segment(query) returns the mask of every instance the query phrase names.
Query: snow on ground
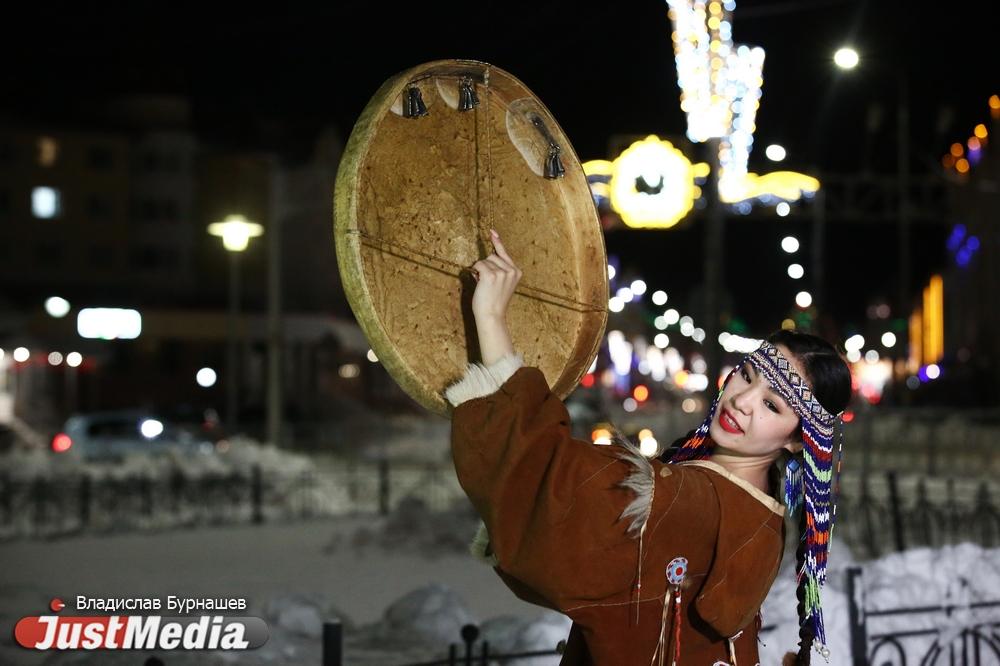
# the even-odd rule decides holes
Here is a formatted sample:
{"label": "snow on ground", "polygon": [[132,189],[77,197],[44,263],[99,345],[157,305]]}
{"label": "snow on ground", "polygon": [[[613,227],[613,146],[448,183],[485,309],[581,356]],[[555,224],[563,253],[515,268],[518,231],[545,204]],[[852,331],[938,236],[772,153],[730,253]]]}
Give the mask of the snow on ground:
{"label": "snow on ground", "polygon": [[[69,602],[79,595],[94,597],[157,597],[165,600],[168,595],[195,597],[244,597],[250,603],[247,614],[268,617],[280,604],[302,606],[311,598],[321,616],[333,616],[338,608],[349,626],[360,626],[377,621],[390,604],[414,590],[435,582],[445,586],[463,601],[469,615],[476,623],[500,615],[534,617],[542,610],[518,600],[508,592],[492,570],[465,553],[443,553],[431,558],[407,548],[374,548],[330,547],[337,534],[347,538],[372,524],[371,518],[348,517],[289,524],[203,528],[156,533],[84,536],[46,541],[19,541],[0,544],[0,625],[0,664],[45,664],[44,654],[33,654],[12,645],[12,627],[20,617],[47,612],[47,603],[56,595]],[[258,655],[240,654],[239,663],[319,663],[319,638],[282,629],[268,619],[272,637]],[[50,663],[137,664],[134,652],[117,662],[115,653],[103,652],[100,656],[80,654],[55,655]],[[416,659],[429,659],[441,651],[392,650],[372,659],[348,659],[347,664],[380,664],[407,663],[406,652],[418,652]],[[204,654],[170,654],[165,664],[204,663]],[[286,618],[286,623],[309,625],[308,611],[299,611],[297,618]]]}

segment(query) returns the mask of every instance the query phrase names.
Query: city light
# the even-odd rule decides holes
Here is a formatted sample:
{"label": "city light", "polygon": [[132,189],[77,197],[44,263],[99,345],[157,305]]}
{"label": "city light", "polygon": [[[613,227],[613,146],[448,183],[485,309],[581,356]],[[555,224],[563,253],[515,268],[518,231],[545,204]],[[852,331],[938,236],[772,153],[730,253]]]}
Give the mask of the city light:
{"label": "city light", "polygon": [[217,374],[214,369],[207,367],[203,367],[196,372],[196,381],[198,385],[204,388],[212,387],[217,382]]}
{"label": "city light", "polygon": [[66,364],[70,367],[74,368],[79,367],[82,363],[83,359],[82,355],[78,352],[73,351],[66,355]]}
{"label": "city light", "polygon": [[661,349],[664,349],[669,346],[669,337],[665,334],[661,333],[654,336],[654,342],[655,346]]}
{"label": "city light", "polygon": [[609,264],[608,267],[608,279],[610,280],[614,279],[616,274],[616,270],[614,266]]}
{"label": "city light", "polygon": [[791,254],[797,252],[800,246],[799,242],[797,238],[792,236],[787,236],[782,239],[781,244],[782,249],[787,253]]}
{"label": "city light", "polygon": [[890,332],[887,332],[882,335],[881,339],[882,345],[888,348],[892,348],[896,342],[896,337],[894,333]]}
{"label": "city light", "polygon": [[776,214],[780,217],[785,217],[789,215],[791,210],[790,205],[786,202],[782,201],[776,205],[775,210]]}
{"label": "city light", "polygon": [[632,290],[628,287],[622,287],[617,290],[616,295],[623,303],[627,303],[631,302],[634,298],[634,294]]}
{"label": "city light", "polygon": [[851,363],[858,363],[861,359],[861,354],[860,350],[856,349],[852,349],[847,351],[846,356],[847,360]]}
{"label": "city light", "polygon": [[645,282],[641,279],[637,279],[631,283],[630,288],[632,293],[637,296],[641,296],[647,290],[647,286]]}
{"label": "city light", "polygon": [[208,226],[208,232],[212,235],[222,238],[225,249],[232,252],[243,252],[247,247],[250,239],[261,236],[264,230],[262,225],[249,221],[241,215],[229,215],[221,222],[213,223]]}
{"label": "city light", "polygon": [[679,320],[680,316],[679,312],[675,309],[671,308],[664,312],[664,317],[667,324],[670,325],[676,324]]}
{"label": "city light", "polygon": [[77,322],[78,335],[85,338],[109,340],[120,339],[134,339],[140,336],[142,328],[142,318],[138,311],[130,309],[104,308],[85,308],[78,313]]}
{"label": "city light", "polygon": [[44,306],[47,313],[54,318],[63,318],[70,310],[70,304],[66,299],[55,296],[46,299]]}
{"label": "city light", "polygon": [[936,379],[940,376],[941,372],[939,366],[935,364],[929,364],[925,370],[927,377],[932,380]]}
{"label": "city light", "polygon": [[627,376],[631,370],[633,355],[633,345],[625,339],[624,334],[618,330],[611,330],[607,336],[608,349],[615,372],[620,376]]}
{"label": "city light", "polygon": [[356,364],[350,363],[339,366],[338,373],[341,378],[350,379],[358,377],[360,373],[360,367]]}
{"label": "city light", "polygon": [[161,421],[149,418],[151,419],[145,419],[140,425],[140,431],[142,435],[148,439],[152,439],[162,434],[164,427]]}
{"label": "city light", "polygon": [[809,307],[812,303],[812,297],[810,293],[806,291],[802,291],[795,295],[795,300],[796,304],[801,308],[805,308]]}
{"label": "city light", "polygon": [[852,48],[848,47],[844,47],[837,50],[834,55],[834,61],[837,66],[842,69],[849,70],[855,68],[859,63],[859,54]]}
{"label": "city light", "polygon": [[617,296],[614,296],[609,299],[608,309],[612,312],[616,313],[621,312],[624,308],[625,303],[622,299]]}
{"label": "city light", "polygon": [[804,268],[800,264],[794,263],[789,265],[787,271],[788,275],[793,279],[801,279],[804,274]]}
{"label": "city light", "polygon": [[59,351],[50,352],[47,358],[49,364],[53,366],[57,366],[63,363],[63,356]]}
{"label": "city light", "polygon": [[747,338],[736,334],[728,333],[724,333],[719,335],[719,342],[727,352],[749,353],[757,349],[762,343],[761,339]]}
{"label": "city light", "polygon": [[612,442],[611,432],[605,428],[597,428],[591,432],[593,444],[598,445],[610,445]]}
{"label": "city light", "polygon": [[654,319],[654,327],[659,330],[665,330],[668,325],[664,316],[660,315]]}
{"label": "city light", "polygon": [[35,187],[32,191],[32,211],[34,216],[41,219],[51,219],[56,217],[60,214],[61,208],[61,197],[59,191],[50,187]]}
{"label": "city light", "polygon": [[668,298],[667,294],[663,290],[658,290],[652,294],[652,301],[655,305],[662,306],[667,302]]}
{"label": "city light", "polygon": [[14,361],[23,363],[27,361],[30,357],[30,353],[28,349],[24,347],[19,347],[14,350],[12,354]]}
{"label": "city light", "polygon": [[629,413],[633,412],[638,408],[638,404],[634,398],[629,397],[624,400],[622,405],[624,410]]}
{"label": "city light", "polygon": [[[658,442],[647,428],[639,433],[640,447],[640,453],[646,457],[652,457],[656,455],[658,451]],[[643,436],[645,432],[647,435]]]}
{"label": "city light", "polygon": [[778,144],[769,144],[765,150],[765,154],[768,159],[772,161],[779,162],[785,159],[786,155],[786,151],[784,147]]}
{"label": "city light", "polygon": [[378,358],[376,354],[373,349],[369,349],[366,355],[367,360],[374,363],[378,362]]}
{"label": "city light", "polygon": [[865,361],[870,364],[876,363],[879,361],[880,357],[876,350],[872,349],[865,352],[864,357]]}

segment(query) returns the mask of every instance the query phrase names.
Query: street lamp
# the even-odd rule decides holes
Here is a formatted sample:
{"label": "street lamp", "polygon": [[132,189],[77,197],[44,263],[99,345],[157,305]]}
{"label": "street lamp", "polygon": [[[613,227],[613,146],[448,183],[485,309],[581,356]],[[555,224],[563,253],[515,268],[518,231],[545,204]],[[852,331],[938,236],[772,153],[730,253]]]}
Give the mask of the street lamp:
{"label": "street lamp", "polygon": [[835,52],[834,57],[834,63],[840,68],[846,70],[852,69],[858,65],[859,61],[859,55],[855,49],[848,47],[842,47]]}
{"label": "street lamp", "polygon": [[249,221],[241,215],[229,215],[223,221],[210,224],[208,228],[209,234],[222,238],[223,245],[229,254],[229,325],[227,351],[227,406],[226,415],[230,434],[234,433],[237,426],[238,394],[238,350],[237,343],[239,314],[239,268],[238,257],[248,246],[250,239],[263,235],[263,227],[259,224]]}
{"label": "street lamp", "polygon": [[[896,79],[897,95],[896,101],[897,129],[897,188],[898,200],[897,243],[899,255],[897,270],[897,316],[903,316],[909,307],[909,297],[911,256],[911,239],[909,189],[910,152],[909,131],[909,90],[906,70],[903,64],[898,64],[890,70]],[[850,69],[857,65],[860,59],[854,51],[854,64],[846,67],[837,59],[837,55],[853,49],[842,48],[835,55],[835,63],[845,69]],[[842,56],[846,62],[850,62],[850,56]]]}

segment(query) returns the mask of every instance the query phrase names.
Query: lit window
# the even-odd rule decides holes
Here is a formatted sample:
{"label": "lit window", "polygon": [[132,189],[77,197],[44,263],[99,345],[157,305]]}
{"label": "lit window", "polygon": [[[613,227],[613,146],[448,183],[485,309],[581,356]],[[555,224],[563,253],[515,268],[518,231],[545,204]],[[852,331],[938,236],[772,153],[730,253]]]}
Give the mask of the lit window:
{"label": "lit window", "polygon": [[44,136],[39,138],[37,143],[38,153],[38,162],[40,166],[46,167],[50,167],[54,165],[58,158],[59,144],[54,138]]}
{"label": "lit window", "polygon": [[50,187],[35,187],[32,192],[32,211],[36,218],[49,219],[57,217],[60,213],[61,209],[61,196],[59,191]]}

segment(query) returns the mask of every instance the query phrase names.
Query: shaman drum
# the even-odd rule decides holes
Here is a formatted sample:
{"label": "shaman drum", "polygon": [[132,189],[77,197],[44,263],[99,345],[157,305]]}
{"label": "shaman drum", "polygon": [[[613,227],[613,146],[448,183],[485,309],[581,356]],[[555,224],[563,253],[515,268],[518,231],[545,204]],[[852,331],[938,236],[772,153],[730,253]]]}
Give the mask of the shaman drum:
{"label": "shaman drum", "polygon": [[348,301],[375,354],[393,378],[414,400],[435,413],[447,416],[450,407],[443,397],[444,388],[461,377],[467,363],[481,361],[470,300],[476,284],[468,267],[493,252],[488,230],[495,228],[523,275],[508,309],[508,326],[516,349],[524,355],[526,364],[541,368],[554,392],[563,398],[575,388],[596,355],[607,321],[608,283],[605,245],[592,196],[573,147],[546,108],[520,81],[501,69],[477,61],[447,60],[419,65],[385,82],[368,103],[350,136],[336,179],[334,225],[338,266]]}

